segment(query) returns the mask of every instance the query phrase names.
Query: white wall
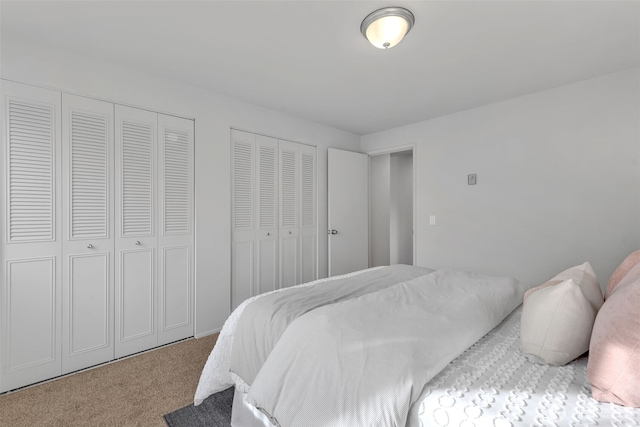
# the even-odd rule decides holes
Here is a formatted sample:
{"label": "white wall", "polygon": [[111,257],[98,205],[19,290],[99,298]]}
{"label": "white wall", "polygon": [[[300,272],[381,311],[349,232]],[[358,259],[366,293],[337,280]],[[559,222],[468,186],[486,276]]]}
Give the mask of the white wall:
{"label": "white wall", "polygon": [[390,211],[389,207],[390,203],[390,187],[391,183],[390,174],[390,154],[383,154],[370,157],[369,172],[369,243],[370,267],[390,265]]}
{"label": "white wall", "polygon": [[180,82],[147,73],[54,49],[44,45],[3,37],[1,41],[0,77],[21,82],[50,87],[59,90],[195,119],[196,219],[196,334],[200,336],[219,330],[229,314],[230,307],[230,127],[318,146],[318,181],[319,277],[327,277],[327,201],[327,147],[335,147],[355,151],[359,149],[359,137],[355,135],[226,97]]}
{"label": "white wall", "polygon": [[390,264],[402,264],[413,265],[413,157],[412,152],[400,152],[390,154],[390,185],[389,222],[390,234],[389,238],[390,246]]}
{"label": "white wall", "polygon": [[[640,69],[633,69],[434,119],[361,137],[361,148],[366,152],[415,143],[417,207],[417,264],[433,268],[451,267],[488,274],[509,275],[532,284],[541,283],[562,270],[585,261],[591,262],[603,286],[625,256],[640,246],[640,166],[638,162],[640,146]],[[477,173],[477,186],[467,186],[468,173]],[[429,226],[429,215],[436,215],[436,225]]]}

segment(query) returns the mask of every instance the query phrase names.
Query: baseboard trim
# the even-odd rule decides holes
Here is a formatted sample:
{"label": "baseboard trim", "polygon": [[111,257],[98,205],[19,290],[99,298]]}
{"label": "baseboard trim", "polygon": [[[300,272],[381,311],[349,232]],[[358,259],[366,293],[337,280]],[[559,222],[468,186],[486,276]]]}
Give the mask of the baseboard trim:
{"label": "baseboard trim", "polygon": [[215,329],[199,333],[197,333],[193,336],[197,339],[212,335],[220,332],[221,330],[221,328],[216,328],[218,329]]}

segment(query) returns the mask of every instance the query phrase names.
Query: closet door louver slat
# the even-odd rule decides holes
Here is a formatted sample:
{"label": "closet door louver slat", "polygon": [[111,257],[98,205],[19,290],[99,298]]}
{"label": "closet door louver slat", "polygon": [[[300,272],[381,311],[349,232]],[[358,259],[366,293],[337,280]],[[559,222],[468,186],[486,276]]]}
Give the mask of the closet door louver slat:
{"label": "closet door louver slat", "polygon": [[190,182],[191,172],[190,161],[191,155],[189,134],[185,131],[174,129],[165,129],[164,140],[164,234],[189,234],[191,230],[190,220],[191,216],[191,204]]}
{"label": "closet door louver slat", "polygon": [[8,241],[13,242],[40,241],[55,241],[54,217],[55,203],[54,124],[55,117],[53,106],[14,99],[9,99],[7,107],[8,147]]}
{"label": "closet door louver slat", "polygon": [[298,222],[297,219],[297,187],[298,183],[297,174],[297,151],[289,149],[281,149],[280,155],[281,174],[280,172],[281,181],[280,185],[281,191],[281,227],[296,227]]}
{"label": "closet door louver slat", "polygon": [[276,186],[277,166],[276,159],[277,149],[273,146],[260,145],[258,153],[259,158],[258,171],[258,190],[259,198],[258,215],[260,228],[271,228],[275,229],[277,226],[276,205],[277,207]]}
{"label": "closet door louver slat", "polygon": [[108,237],[108,214],[109,146],[108,142],[109,132],[109,121],[108,117],[90,114],[79,111],[71,111],[70,160],[70,221],[71,239],[102,238]]}
{"label": "closet door louver slat", "polygon": [[153,203],[153,146],[153,133],[151,125],[124,120],[122,124],[122,225],[121,235],[126,237],[141,236],[153,236],[153,219],[152,215]]}
{"label": "closet door louver slat", "polygon": [[235,141],[233,147],[233,155],[234,183],[233,187],[234,201],[234,226],[236,230],[253,230],[253,225],[254,206],[253,197],[253,180],[254,176],[253,169],[253,144],[240,141]]}
{"label": "closet door louver slat", "polygon": [[316,189],[316,148],[304,145],[300,145],[299,149],[300,155],[300,174],[301,188],[300,205],[301,215],[300,238],[300,268],[301,282],[307,282],[313,280],[317,277],[317,213],[316,200],[317,196]]}
{"label": "closet door louver slat", "polygon": [[313,154],[303,153],[301,155],[301,179],[302,183],[301,194],[301,225],[304,227],[314,226],[315,224],[315,171],[315,157]]}

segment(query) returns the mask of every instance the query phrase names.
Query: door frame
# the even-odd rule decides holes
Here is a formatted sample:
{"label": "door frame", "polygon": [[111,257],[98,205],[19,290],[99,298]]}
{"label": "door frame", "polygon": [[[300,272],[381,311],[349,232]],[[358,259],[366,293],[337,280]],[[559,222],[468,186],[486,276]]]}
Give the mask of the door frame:
{"label": "door frame", "polygon": [[[412,190],[413,196],[413,207],[412,223],[413,231],[412,235],[413,257],[413,265],[416,265],[417,253],[417,223],[416,218],[417,212],[416,201],[417,197],[416,182],[417,175],[416,170],[416,165],[417,143],[409,144],[388,147],[386,148],[363,152],[370,157],[380,155],[397,153],[399,152],[412,151],[412,182],[413,186]],[[369,214],[371,207],[371,201],[369,197]]]}

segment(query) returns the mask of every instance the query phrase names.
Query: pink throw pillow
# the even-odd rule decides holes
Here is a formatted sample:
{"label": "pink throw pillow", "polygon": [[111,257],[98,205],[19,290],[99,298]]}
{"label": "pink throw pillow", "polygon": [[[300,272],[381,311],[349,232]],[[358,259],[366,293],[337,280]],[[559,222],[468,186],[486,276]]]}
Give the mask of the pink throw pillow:
{"label": "pink throw pillow", "polygon": [[616,269],[608,281],[605,296],[605,300],[607,299],[618,285],[632,282],[639,278],[640,278],[640,249],[628,255],[625,259]]}
{"label": "pink throw pillow", "polygon": [[615,292],[611,293],[600,310],[595,320],[590,343],[587,375],[592,387],[592,395],[596,400],[604,402],[611,402],[621,405],[633,407],[640,407],[640,278],[632,282],[619,286],[614,283]]}

